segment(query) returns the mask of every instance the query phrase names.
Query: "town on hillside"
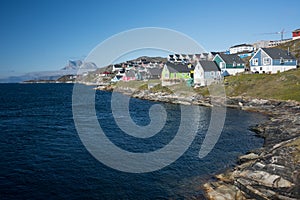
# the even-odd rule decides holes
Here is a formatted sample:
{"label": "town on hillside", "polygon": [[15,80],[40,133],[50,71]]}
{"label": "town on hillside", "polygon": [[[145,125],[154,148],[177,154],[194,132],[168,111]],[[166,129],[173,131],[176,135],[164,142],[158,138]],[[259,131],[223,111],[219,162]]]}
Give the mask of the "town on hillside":
{"label": "town on hillside", "polygon": [[[270,74],[279,73],[299,67],[299,49],[295,49],[296,43],[300,45],[300,29],[292,31],[292,38],[288,39],[283,39],[276,41],[260,41],[253,44],[239,44],[230,47],[228,51],[222,52],[204,52],[197,54],[187,54],[181,53],[170,55],[166,58],[159,58],[144,57],[98,69],[98,70],[80,75],[77,80],[101,86],[116,83],[120,81],[146,80],[157,79],[161,81],[162,87],[184,82],[191,87],[198,87],[210,85],[210,84],[222,82],[224,77],[229,76],[233,76],[244,73],[251,74]],[[284,44],[295,44],[291,47],[285,48]]]}

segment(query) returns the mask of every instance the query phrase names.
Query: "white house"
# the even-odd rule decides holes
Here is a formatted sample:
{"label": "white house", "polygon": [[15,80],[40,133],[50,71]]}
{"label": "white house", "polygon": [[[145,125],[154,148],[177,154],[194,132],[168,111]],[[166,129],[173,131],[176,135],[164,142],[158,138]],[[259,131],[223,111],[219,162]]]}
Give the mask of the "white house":
{"label": "white house", "polygon": [[250,63],[250,70],[254,73],[274,73],[286,71],[288,70],[297,68],[297,61],[295,57],[288,51],[276,48],[260,48],[252,57],[249,61]]}
{"label": "white house", "polygon": [[123,68],[124,67],[120,64],[114,64],[112,70],[113,74],[115,72],[121,71]]}
{"label": "white house", "polygon": [[221,71],[215,62],[211,61],[198,61],[196,65],[194,71],[194,83],[195,87],[204,86],[210,85],[211,84],[215,82],[219,82],[222,78],[221,73]]}
{"label": "white house", "polygon": [[235,54],[245,52],[249,53],[254,51],[254,46],[250,44],[241,44],[237,45],[230,47],[229,51],[231,55],[232,54]]}

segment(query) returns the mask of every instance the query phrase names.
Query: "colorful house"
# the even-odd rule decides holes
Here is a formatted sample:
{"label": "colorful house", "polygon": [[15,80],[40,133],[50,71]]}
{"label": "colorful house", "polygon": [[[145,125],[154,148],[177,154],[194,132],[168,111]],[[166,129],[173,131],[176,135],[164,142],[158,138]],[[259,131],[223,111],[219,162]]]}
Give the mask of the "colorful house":
{"label": "colorful house", "polygon": [[249,62],[250,62],[250,68],[251,72],[256,73],[274,73],[286,71],[288,70],[297,68],[297,61],[295,57],[288,51],[276,48],[260,48],[252,57]]}
{"label": "colorful house", "polygon": [[134,71],[132,70],[128,70],[130,71],[125,72],[123,77],[122,78],[123,81],[129,81],[136,80],[136,75]]}
{"label": "colorful house", "polygon": [[293,40],[298,39],[300,39],[300,29],[297,29],[293,31],[292,34],[292,38]]}
{"label": "colorful house", "polygon": [[162,85],[171,85],[177,83],[181,81],[186,81],[192,78],[193,78],[194,68],[192,65],[182,64],[177,64],[168,62],[168,63],[165,64],[163,68],[161,77],[162,81]]}
{"label": "colorful house", "polygon": [[147,72],[148,79],[160,79],[162,74],[162,68],[156,67],[152,68],[149,68]]}
{"label": "colorful house", "polygon": [[221,71],[217,64],[215,62],[211,61],[198,61],[196,65],[194,71],[194,86],[197,87],[202,86],[206,86],[216,82],[220,82],[222,80]]}
{"label": "colorful house", "polygon": [[227,54],[219,53],[218,55],[217,53],[213,59],[221,70],[222,77],[223,76],[236,75],[237,73],[241,73],[245,71],[245,64],[244,62],[238,55],[234,54]]}
{"label": "colorful house", "polygon": [[230,55],[231,54],[246,53],[250,53],[254,51],[254,46],[250,44],[238,44],[240,45],[236,45],[229,48]]}

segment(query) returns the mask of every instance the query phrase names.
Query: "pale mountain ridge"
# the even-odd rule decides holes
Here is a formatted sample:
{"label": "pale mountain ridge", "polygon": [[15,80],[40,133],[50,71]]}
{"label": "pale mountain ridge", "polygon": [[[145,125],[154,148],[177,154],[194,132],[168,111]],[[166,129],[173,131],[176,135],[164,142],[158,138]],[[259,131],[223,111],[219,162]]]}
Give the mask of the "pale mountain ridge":
{"label": "pale mountain ridge", "polygon": [[96,70],[97,68],[96,64],[91,62],[86,62],[86,63],[80,60],[69,60],[67,65],[61,69],[60,70],[52,71],[45,71],[31,72],[16,76],[12,76],[4,77],[0,79],[0,83],[17,83],[26,81],[31,80],[55,80],[62,76],[67,75],[75,75],[79,73],[81,74],[92,71]]}

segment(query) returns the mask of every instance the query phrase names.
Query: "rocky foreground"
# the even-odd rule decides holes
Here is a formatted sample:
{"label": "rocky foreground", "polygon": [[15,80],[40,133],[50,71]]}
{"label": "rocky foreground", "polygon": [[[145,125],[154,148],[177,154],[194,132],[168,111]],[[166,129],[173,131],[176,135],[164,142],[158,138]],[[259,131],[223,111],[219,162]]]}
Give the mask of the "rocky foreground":
{"label": "rocky foreground", "polygon": [[[263,123],[251,128],[259,136],[264,138],[265,142],[262,148],[254,150],[248,154],[240,157],[237,166],[223,174],[216,175],[217,181],[206,183],[203,187],[206,192],[206,198],[216,200],[245,199],[282,199],[287,200],[300,199],[300,102],[288,101],[265,100],[250,98],[236,97],[223,99],[219,103],[229,107],[233,107],[249,111],[263,113],[269,115],[269,120]],[[195,94],[193,95],[183,95],[163,93],[152,93],[148,91],[141,91],[135,92],[128,89],[123,89],[119,91],[137,98],[172,103],[190,105],[195,105],[212,106],[210,98]]]}
{"label": "rocky foreground", "polygon": [[261,149],[257,149],[239,158],[239,164],[233,169],[225,173],[216,176],[218,181],[205,184],[204,188],[207,194],[207,199],[216,199],[220,200],[235,199],[261,199],[265,200],[270,199],[300,199],[300,103],[289,101],[285,102],[253,99],[251,100],[245,100],[241,99],[235,99],[230,103],[238,102],[242,109],[266,113],[270,116],[269,120],[252,128],[257,134],[265,139],[265,144]]}

